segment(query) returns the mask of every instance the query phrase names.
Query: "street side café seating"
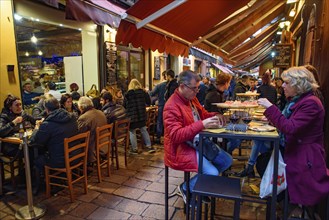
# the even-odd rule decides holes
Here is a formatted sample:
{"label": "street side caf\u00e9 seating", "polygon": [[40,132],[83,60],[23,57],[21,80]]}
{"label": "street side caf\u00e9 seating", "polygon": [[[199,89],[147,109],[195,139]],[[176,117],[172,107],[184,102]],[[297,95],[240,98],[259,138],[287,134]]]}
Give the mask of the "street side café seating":
{"label": "street side caf\u00e9 seating", "polygon": [[57,186],[67,188],[69,189],[71,202],[75,201],[74,200],[73,193],[73,184],[81,180],[85,181],[84,182],[84,191],[87,195],[87,155],[90,131],[84,133],[78,134],[69,138],[64,138],[64,147],[65,167],[61,168],[51,167],[46,165],[45,168],[46,192],[47,199],[50,195],[51,186]]}

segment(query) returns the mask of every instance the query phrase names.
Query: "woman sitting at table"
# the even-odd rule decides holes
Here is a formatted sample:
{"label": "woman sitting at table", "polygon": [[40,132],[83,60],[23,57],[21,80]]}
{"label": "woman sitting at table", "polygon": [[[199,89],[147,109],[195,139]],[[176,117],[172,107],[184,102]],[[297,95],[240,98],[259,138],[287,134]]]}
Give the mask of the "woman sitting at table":
{"label": "woman sitting at table", "polygon": [[[0,137],[2,138],[7,137],[14,136],[15,133],[19,133],[20,128],[25,129],[28,125],[28,123],[35,125],[35,119],[31,116],[22,111],[22,104],[21,99],[12,95],[8,95],[4,102],[4,107],[2,110],[0,117]],[[2,146],[1,153],[7,156],[14,156],[19,152],[19,147],[17,144],[3,143]]]}
{"label": "woman sitting at table", "polygon": [[291,204],[297,204],[311,207],[319,203],[321,199],[328,195],[329,191],[329,178],[326,166],[324,146],[324,133],[323,128],[325,112],[322,104],[318,97],[315,96],[313,92],[319,87],[314,78],[311,72],[304,67],[293,67],[282,73],[282,78],[284,82],[283,86],[288,102],[282,113],[278,108],[266,99],[259,99],[258,103],[266,108],[264,114],[268,119],[280,132],[280,144],[285,147],[284,158],[287,165],[286,167],[288,191]]}
{"label": "woman sitting at table", "polygon": [[73,103],[73,100],[71,95],[67,93],[65,94],[63,94],[60,100],[61,109],[62,108],[63,108],[68,111],[68,112],[73,114],[77,119],[81,113],[76,104]]}

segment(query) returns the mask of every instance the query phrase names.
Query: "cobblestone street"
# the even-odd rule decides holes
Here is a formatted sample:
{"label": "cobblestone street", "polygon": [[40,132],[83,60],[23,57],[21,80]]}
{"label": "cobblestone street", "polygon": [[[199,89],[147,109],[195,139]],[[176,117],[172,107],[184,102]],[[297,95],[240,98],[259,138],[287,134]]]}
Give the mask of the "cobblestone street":
{"label": "cobblestone street", "polygon": [[[66,189],[59,192],[56,196],[52,196],[47,200],[44,192],[40,192],[38,196],[34,197],[34,204],[42,203],[47,209],[45,216],[41,219],[71,219],[75,220],[82,219],[164,219],[164,179],[163,150],[162,146],[158,146],[157,152],[153,154],[144,152],[136,156],[130,156],[128,159],[129,163],[127,168],[122,167],[124,163],[122,155],[119,160],[121,166],[119,170],[112,168],[110,177],[105,176],[105,170],[103,170],[103,181],[98,184],[96,168],[88,179],[88,194],[83,194],[83,189],[81,183],[74,185],[75,202],[71,203]],[[25,189],[19,189],[15,194],[2,196],[0,204],[0,219],[6,220],[15,219],[15,214],[16,210],[27,204]],[[244,202],[241,207],[240,216],[241,219],[265,219],[265,205]],[[183,206],[183,202],[182,198],[178,196],[174,196],[169,201],[169,215],[171,219],[184,219]],[[232,219],[233,211],[233,204],[231,201],[217,200],[216,219]],[[183,181],[183,172],[179,171],[169,170],[169,193],[174,192],[179,184]],[[253,182],[259,183],[259,179],[256,179],[244,184],[243,191],[249,193],[256,195],[251,187]],[[233,166],[238,170],[242,168],[243,162],[235,161]]]}

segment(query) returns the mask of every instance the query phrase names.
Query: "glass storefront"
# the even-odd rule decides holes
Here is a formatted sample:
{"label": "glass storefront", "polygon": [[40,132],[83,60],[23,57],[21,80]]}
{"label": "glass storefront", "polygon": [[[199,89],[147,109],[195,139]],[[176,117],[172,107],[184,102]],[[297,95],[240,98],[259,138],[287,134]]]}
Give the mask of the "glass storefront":
{"label": "glass storefront", "polygon": [[[25,18],[15,15],[15,28],[18,59],[20,82],[21,86],[29,82],[32,87],[32,91],[43,95],[43,93],[46,83],[53,82],[57,85],[57,89],[62,93],[69,92],[67,85],[67,79],[75,80],[78,77],[82,77],[82,72],[78,73],[78,69],[82,69],[81,53],[82,49],[81,36],[81,31],[74,29],[66,28],[61,25],[55,25],[41,22],[33,18]],[[66,69],[71,66],[74,70],[74,77],[68,75],[70,71],[66,71]],[[79,58],[80,62],[72,61],[69,57]],[[80,67],[75,66],[80,64]]]}
{"label": "glass storefront", "polygon": [[141,83],[144,88],[145,86],[145,81],[144,54],[142,50],[129,50],[126,48],[119,46],[118,45],[117,58],[117,83],[120,88],[122,88],[123,92],[126,92],[128,89],[128,85],[131,79],[136,79]]}

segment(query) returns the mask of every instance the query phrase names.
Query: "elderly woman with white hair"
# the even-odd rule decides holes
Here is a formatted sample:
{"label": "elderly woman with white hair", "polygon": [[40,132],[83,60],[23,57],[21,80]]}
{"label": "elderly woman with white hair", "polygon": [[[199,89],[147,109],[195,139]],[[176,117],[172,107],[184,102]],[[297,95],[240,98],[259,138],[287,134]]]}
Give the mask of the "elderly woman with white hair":
{"label": "elderly woman with white hair", "polygon": [[287,165],[286,167],[287,177],[288,191],[291,204],[297,204],[309,207],[316,205],[324,197],[328,195],[329,191],[329,178],[326,166],[324,144],[324,133],[323,129],[325,112],[322,104],[318,97],[315,96],[313,92],[319,87],[312,73],[304,67],[292,67],[282,73],[284,92],[288,102],[282,112],[273,104],[266,99],[259,99],[258,103],[266,108],[264,114],[273,125],[278,128],[280,135],[280,143],[284,148],[284,159]]}

